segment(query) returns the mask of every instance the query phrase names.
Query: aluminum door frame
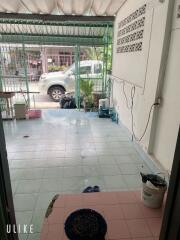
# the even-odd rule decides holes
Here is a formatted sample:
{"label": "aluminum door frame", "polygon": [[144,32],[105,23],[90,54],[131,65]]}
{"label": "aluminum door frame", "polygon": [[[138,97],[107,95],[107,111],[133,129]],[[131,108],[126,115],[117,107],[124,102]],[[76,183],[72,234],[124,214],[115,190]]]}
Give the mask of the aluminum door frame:
{"label": "aluminum door frame", "polygon": [[4,132],[3,127],[1,112],[0,113],[0,223],[1,221],[0,228],[0,238],[4,240],[18,240],[18,234],[16,233],[10,232],[12,233],[7,234],[7,225],[10,224],[11,226],[16,225],[15,212],[14,208],[12,191],[10,178],[9,165],[7,157],[7,152],[6,148]]}

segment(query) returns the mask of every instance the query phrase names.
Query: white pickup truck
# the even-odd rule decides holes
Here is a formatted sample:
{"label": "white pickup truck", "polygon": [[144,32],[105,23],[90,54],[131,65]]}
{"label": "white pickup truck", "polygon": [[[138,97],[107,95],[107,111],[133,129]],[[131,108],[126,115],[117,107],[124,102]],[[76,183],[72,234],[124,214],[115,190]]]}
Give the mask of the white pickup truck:
{"label": "white pickup truck", "polygon": [[[73,64],[65,71],[53,72],[49,73],[45,73],[41,75],[39,82],[39,90],[41,94],[48,94],[52,99],[54,101],[58,102],[62,94],[66,92],[75,92],[75,64]],[[103,63],[102,61],[94,60],[87,60],[83,61],[80,61],[80,77],[83,78],[91,79],[92,78],[94,82],[94,86],[98,86],[95,91],[100,90],[102,83],[103,67]]]}

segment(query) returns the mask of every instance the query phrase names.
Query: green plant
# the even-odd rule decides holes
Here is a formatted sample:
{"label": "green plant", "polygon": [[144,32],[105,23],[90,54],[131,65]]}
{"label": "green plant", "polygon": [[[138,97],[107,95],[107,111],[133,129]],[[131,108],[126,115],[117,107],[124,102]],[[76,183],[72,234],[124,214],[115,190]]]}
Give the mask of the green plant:
{"label": "green plant", "polygon": [[87,59],[94,60],[102,60],[103,58],[103,47],[88,47],[90,48],[86,48],[84,51]]}
{"label": "green plant", "polygon": [[85,109],[90,108],[92,108],[93,104],[93,95],[92,97],[93,88],[94,84],[92,80],[88,79],[86,80],[82,80],[81,78],[80,83],[80,89],[83,96],[84,101],[84,105]]}
{"label": "green plant", "polygon": [[84,79],[82,80],[81,78],[80,83],[80,89],[83,95],[86,97],[92,96],[93,87],[94,85],[93,81],[89,79],[85,80]]}
{"label": "green plant", "polygon": [[111,70],[112,68],[112,44],[108,44],[107,50],[105,54],[106,55],[102,55],[104,54],[104,50],[103,47],[90,47],[85,49],[84,51],[87,59],[90,60],[98,60],[105,61],[103,60],[107,59],[107,70]]}
{"label": "green plant", "polygon": [[48,72],[62,71],[63,71],[68,67],[64,66],[52,65],[49,65],[48,68]]}

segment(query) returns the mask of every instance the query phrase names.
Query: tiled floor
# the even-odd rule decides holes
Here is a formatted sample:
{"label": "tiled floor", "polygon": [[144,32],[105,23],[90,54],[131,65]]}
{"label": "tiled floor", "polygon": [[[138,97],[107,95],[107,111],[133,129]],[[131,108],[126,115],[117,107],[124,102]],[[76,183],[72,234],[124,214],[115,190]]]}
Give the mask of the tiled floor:
{"label": "tiled floor", "polygon": [[[30,236],[22,235],[21,239],[35,240],[39,239],[39,234],[45,210],[53,196],[58,193],[80,193],[87,185],[99,185],[102,191],[120,191],[135,190],[141,187],[140,171],[147,172],[151,172],[147,165],[141,158],[137,152],[121,127],[107,119],[99,119],[95,113],[89,113],[79,112],[75,110],[68,110],[53,109],[49,110],[44,110],[41,119],[25,120],[15,122],[4,122],[4,127],[6,139],[14,200],[17,219],[17,222],[26,221],[35,225],[35,234]],[[30,137],[22,137],[26,135]],[[155,169],[153,171],[160,171]]]}
{"label": "tiled floor", "polygon": [[66,236],[64,229],[64,223],[70,213],[79,209],[85,208],[89,208],[99,212],[105,219],[107,223],[107,233],[105,239],[110,240],[110,239],[117,240],[155,240],[159,239],[161,224],[163,213],[163,207],[160,209],[150,209],[144,206],[140,199],[140,191],[129,191],[127,192],[114,192],[92,193],[87,194],[83,193],[74,195],[61,195],[55,202],[51,214],[46,218],[44,220],[42,231],[40,235],[40,240],[49,240],[53,239],[60,240],[64,240],[68,239]]}

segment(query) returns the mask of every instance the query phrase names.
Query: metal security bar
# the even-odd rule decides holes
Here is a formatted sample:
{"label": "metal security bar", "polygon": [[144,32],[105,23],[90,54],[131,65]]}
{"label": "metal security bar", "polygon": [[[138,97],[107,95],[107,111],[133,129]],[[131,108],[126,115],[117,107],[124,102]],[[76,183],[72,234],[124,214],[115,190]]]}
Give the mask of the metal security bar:
{"label": "metal security bar", "polygon": [[96,98],[101,98],[110,97],[111,85],[110,78],[109,80],[108,74],[111,69],[112,53],[111,54],[112,49],[112,45],[108,42],[105,46],[84,48],[86,52],[87,50],[86,57],[87,61],[80,61],[79,53],[81,48],[78,46],[75,47],[76,56],[75,61],[75,75],[76,79],[75,90],[76,102],[79,109],[81,104],[83,96],[91,102],[92,101],[93,110],[98,107],[98,99]]}
{"label": "metal security bar", "polygon": [[75,45],[75,96],[77,108],[80,109],[80,48],[78,44],[76,47]]}
{"label": "metal security bar", "polygon": [[[1,65],[0,72],[0,92],[7,93],[15,93],[15,97],[17,100],[20,96],[22,99],[22,93],[20,92],[26,92],[26,98],[28,105],[29,103],[29,89],[28,82],[27,61],[27,57],[25,48],[24,44],[19,45],[7,44],[1,44],[0,47],[0,61]],[[5,110],[5,101],[2,97],[1,100],[1,110]]]}

